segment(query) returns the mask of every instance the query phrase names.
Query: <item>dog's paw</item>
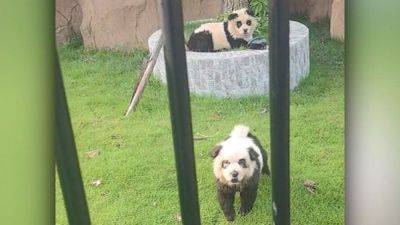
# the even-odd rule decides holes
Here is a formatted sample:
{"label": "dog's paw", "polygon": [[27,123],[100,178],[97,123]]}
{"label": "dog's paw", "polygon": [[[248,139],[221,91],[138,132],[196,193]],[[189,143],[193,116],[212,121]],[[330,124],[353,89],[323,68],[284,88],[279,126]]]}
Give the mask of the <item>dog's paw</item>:
{"label": "dog's paw", "polygon": [[252,209],[248,209],[240,207],[238,213],[242,216],[244,216],[248,214],[251,210]]}
{"label": "dog's paw", "polygon": [[227,221],[231,222],[234,221],[235,217],[235,215],[233,214],[228,214],[230,215],[226,215],[226,217]]}

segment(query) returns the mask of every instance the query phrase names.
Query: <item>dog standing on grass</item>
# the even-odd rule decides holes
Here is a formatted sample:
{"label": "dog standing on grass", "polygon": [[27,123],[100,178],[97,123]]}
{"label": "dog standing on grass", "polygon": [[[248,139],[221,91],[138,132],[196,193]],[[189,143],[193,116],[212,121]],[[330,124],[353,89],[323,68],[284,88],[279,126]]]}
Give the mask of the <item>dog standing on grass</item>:
{"label": "dog standing on grass", "polygon": [[212,151],[213,163],[213,171],[215,176],[217,188],[217,197],[222,210],[228,221],[233,221],[235,217],[234,200],[236,192],[240,192],[240,203],[239,214],[244,215],[250,212],[256,199],[259,179],[262,173],[270,175],[270,173],[267,162],[267,154],[256,137],[250,133],[250,128],[243,125],[237,125],[231,132],[229,137],[214,147]]}

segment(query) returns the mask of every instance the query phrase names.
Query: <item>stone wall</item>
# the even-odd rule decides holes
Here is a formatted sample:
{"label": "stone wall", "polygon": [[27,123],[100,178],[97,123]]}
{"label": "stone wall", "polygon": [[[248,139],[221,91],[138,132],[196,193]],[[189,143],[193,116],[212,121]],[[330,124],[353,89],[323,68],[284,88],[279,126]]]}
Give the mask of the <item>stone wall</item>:
{"label": "stone wall", "polygon": [[[146,42],[151,33],[160,27],[160,13],[159,0],[79,0],[81,4],[83,15],[81,30],[84,46],[90,48],[118,48],[116,49],[146,48]],[[221,12],[222,8],[222,0],[184,0],[183,3],[184,16],[187,20],[213,17]]]}
{"label": "stone wall", "polygon": [[57,43],[62,43],[67,42],[75,35],[80,35],[80,27],[82,20],[82,11],[78,0],[56,0],[56,26],[55,30]]}
{"label": "stone wall", "polygon": [[310,22],[316,22],[325,19],[330,19],[330,27],[331,37],[341,40],[344,40],[344,26],[345,22],[344,17],[344,0],[290,0],[290,12],[293,14],[303,14],[308,18]]}
{"label": "stone wall", "polygon": [[[90,48],[120,48],[125,49],[138,48],[146,48],[146,42],[151,33],[160,27],[160,17],[159,0],[56,0],[56,39],[58,43],[63,43],[68,41],[75,35],[82,35],[85,47]],[[290,7],[291,13],[296,13],[305,14],[311,22],[315,22],[325,18],[331,18],[331,36],[340,39],[344,39],[344,0],[290,0]],[[188,20],[213,17],[223,11],[223,0],[182,0],[185,19]]]}
{"label": "stone wall", "polygon": [[331,7],[333,0],[290,0],[290,10],[292,14],[296,14],[297,13],[301,14],[305,14],[309,19],[312,22],[316,22],[323,19],[328,18],[330,17],[331,9]]}
{"label": "stone wall", "polygon": [[345,5],[344,0],[334,0],[332,6],[331,16],[330,27],[330,31],[331,37],[341,40],[344,40],[345,28],[345,17],[344,12],[345,14]]}

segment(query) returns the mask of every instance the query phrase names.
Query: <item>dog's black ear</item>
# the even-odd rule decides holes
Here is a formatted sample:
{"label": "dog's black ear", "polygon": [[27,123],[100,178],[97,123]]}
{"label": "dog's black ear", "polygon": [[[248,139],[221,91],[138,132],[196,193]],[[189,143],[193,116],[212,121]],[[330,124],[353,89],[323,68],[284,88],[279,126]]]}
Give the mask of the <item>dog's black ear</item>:
{"label": "dog's black ear", "polygon": [[251,147],[247,150],[249,151],[250,159],[253,161],[255,161],[257,158],[258,160],[259,154]]}
{"label": "dog's black ear", "polygon": [[232,13],[228,16],[228,20],[232,20],[238,17],[238,14],[236,13]]}
{"label": "dog's black ear", "polygon": [[212,149],[210,153],[211,153],[211,157],[214,158],[216,158],[217,157],[219,153],[222,148],[222,145],[218,145],[216,146]]}
{"label": "dog's black ear", "polygon": [[251,16],[254,17],[254,13],[252,9],[250,8],[246,10],[246,13]]}

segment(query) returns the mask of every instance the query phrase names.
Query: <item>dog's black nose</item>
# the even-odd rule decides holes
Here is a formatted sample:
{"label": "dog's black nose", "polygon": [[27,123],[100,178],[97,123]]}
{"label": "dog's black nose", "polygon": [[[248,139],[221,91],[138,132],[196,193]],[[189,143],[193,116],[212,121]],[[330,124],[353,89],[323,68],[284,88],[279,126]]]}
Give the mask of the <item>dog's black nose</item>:
{"label": "dog's black nose", "polygon": [[244,33],[247,33],[248,29],[244,29]]}
{"label": "dog's black nose", "polygon": [[232,177],[236,178],[238,176],[238,172],[237,171],[233,171],[232,173]]}

